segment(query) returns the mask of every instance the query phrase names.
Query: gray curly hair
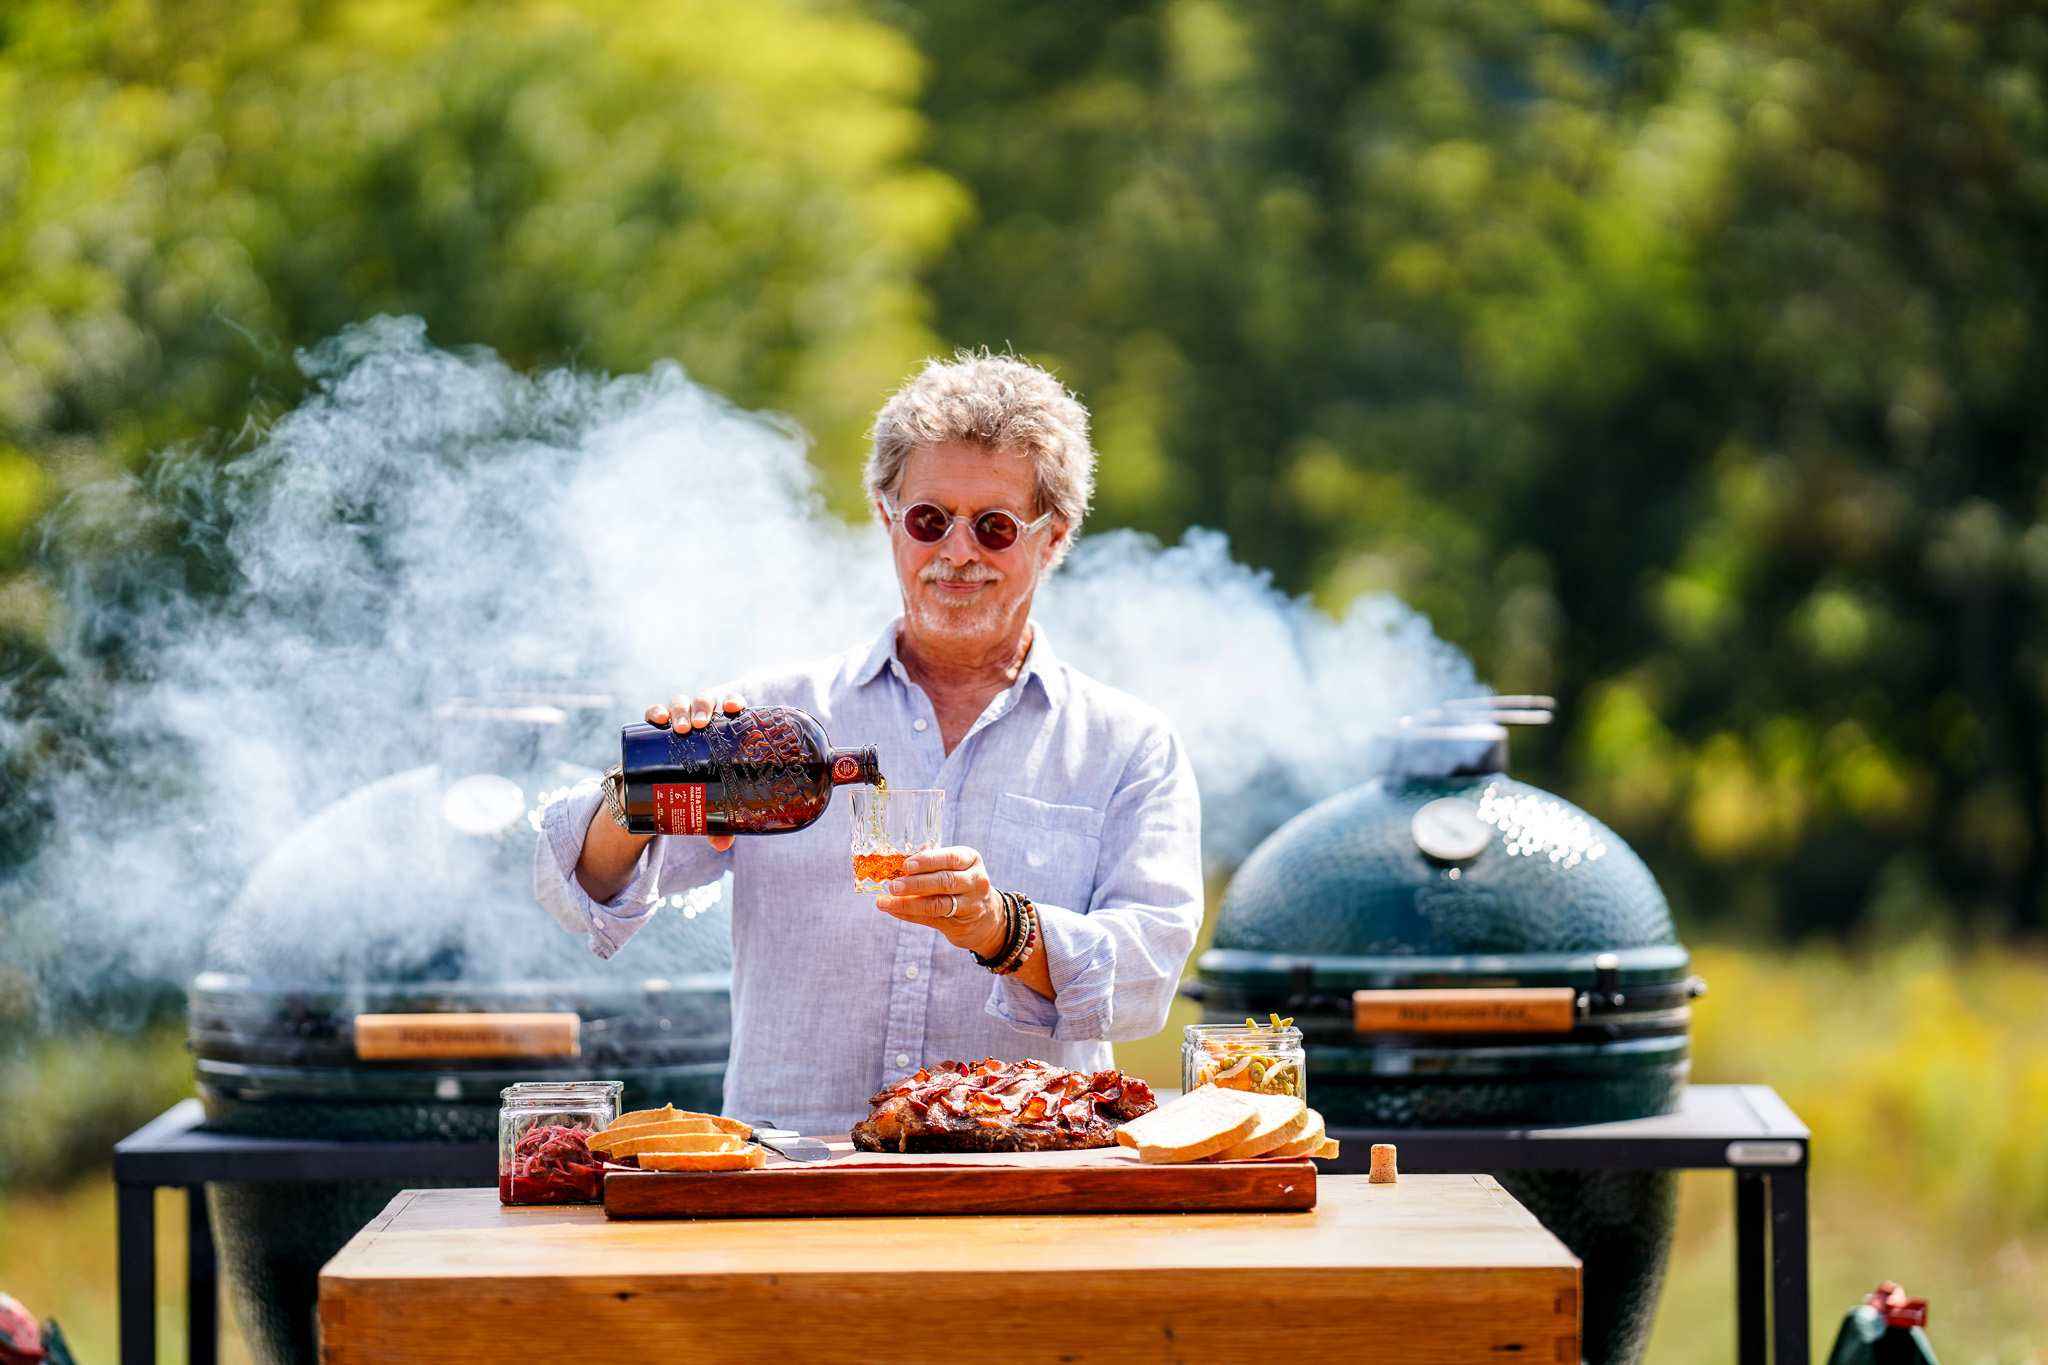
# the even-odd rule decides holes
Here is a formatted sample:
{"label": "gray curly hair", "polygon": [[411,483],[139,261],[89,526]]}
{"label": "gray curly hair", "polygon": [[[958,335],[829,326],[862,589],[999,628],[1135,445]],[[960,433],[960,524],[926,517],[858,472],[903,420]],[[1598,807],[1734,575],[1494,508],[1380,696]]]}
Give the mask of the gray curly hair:
{"label": "gray curly hair", "polygon": [[953,441],[975,442],[995,451],[1029,457],[1033,468],[1035,505],[1026,515],[1036,516],[1050,510],[1071,529],[1058,554],[1061,558],[1077,532],[1091,500],[1096,456],[1088,439],[1088,412],[1049,372],[1014,357],[962,351],[950,361],[929,359],[920,373],[890,398],[878,414],[871,432],[872,448],[865,467],[865,485],[871,497],[887,493],[893,501],[910,451],[922,445]]}

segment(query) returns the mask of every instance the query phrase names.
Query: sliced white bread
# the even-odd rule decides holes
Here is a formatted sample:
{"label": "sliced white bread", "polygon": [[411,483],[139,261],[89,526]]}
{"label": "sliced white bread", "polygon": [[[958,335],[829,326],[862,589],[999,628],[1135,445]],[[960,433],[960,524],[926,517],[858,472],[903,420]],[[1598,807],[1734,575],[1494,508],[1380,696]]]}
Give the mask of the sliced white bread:
{"label": "sliced white bread", "polygon": [[1117,1140],[1122,1145],[1134,1148],[1142,1143],[1152,1143],[1156,1133],[1170,1129],[1185,1121],[1183,1116],[1191,1112],[1206,1112],[1209,1107],[1222,1103],[1230,1106],[1232,1112],[1242,1109],[1249,1112],[1250,1107],[1239,1092],[1223,1091],[1212,1084],[1190,1090],[1143,1115],[1125,1122],[1116,1129]]}
{"label": "sliced white bread", "polygon": [[1265,1155],[1275,1158],[1298,1159],[1316,1154],[1326,1139],[1325,1122],[1318,1111],[1308,1109],[1308,1124],[1296,1138],[1269,1151]]}
{"label": "sliced white bread", "polygon": [[1248,1137],[1208,1159],[1215,1161],[1252,1159],[1263,1156],[1272,1150],[1298,1138],[1308,1125],[1308,1107],[1298,1096],[1250,1093],[1243,1096],[1260,1111],[1260,1122]]}
{"label": "sliced white bread", "polygon": [[1150,1163],[1196,1161],[1238,1144],[1260,1125],[1260,1111],[1246,1094],[1205,1085],[1118,1128],[1118,1142],[1135,1149],[1141,1161]]}
{"label": "sliced white bread", "polygon": [[639,1154],[637,1159],[642,1169],[665,1171],[726,1171],[761,1169],[766,1163],[766,1150],[754,1144],[740,1144],[731,1150],[692,1152],[647,1152]]}
{"label": "sliced white bread", "polygon": [[1312,1155],[1318,1159],[1333,1159],[1339,1156],[1340,1144],[1338,1140],[1326,1138]]}

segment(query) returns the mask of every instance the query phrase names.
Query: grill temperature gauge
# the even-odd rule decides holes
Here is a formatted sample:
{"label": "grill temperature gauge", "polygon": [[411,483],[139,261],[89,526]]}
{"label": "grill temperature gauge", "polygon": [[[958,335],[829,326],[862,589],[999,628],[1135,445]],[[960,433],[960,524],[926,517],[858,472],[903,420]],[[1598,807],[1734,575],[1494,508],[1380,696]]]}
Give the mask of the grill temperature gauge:
{"label": "grill temperature gauge", "polygon": [[1478,857],[1490,843],[1494,830],[1481,819],[1476,803],[1460,798],[1448,797],[1430,801],[1417,809],[1411,821],[1411,834],[1418,849],[1431,859],[1443,863],[1463,863]]}

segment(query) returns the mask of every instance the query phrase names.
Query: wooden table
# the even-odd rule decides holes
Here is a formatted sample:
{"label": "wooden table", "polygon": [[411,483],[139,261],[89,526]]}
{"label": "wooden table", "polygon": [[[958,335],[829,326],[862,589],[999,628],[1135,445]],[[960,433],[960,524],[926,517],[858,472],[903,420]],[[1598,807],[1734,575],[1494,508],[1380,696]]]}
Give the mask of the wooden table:
{"label": "wooden table", "polygon": [[616,1364],[748,1356],[810,1361],[947,1362],[976,1357],[1021,1362],[1269,1362],[1312,1348],[1331,1358],[1369,1357],[1378,1362],[1579,1361],[1578,1261],[1489,1176],[1417,1175],[1374,1187],[1361,1176],[1324,1177],[1317,1209],[1304,1213],[1067,1215],[609,1223],[599,1208],[501,1208],[493,1189],[404,1191],[322,1270],[320,1304],[323,1363],[468,1362],[568,1354]]}

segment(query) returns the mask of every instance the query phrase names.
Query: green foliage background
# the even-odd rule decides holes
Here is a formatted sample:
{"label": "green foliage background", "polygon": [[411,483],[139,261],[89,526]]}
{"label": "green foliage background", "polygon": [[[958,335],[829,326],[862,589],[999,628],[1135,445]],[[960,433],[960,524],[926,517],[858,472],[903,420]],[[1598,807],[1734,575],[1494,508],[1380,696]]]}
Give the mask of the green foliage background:
{"label": "green foliage background", "polygon": [[1054,358],[1096,406],[1104,456],[1103,515],[1172,536],[1194,522],[1224,527],[1240,553],[1333,605],[1366,588],[1391,588],[1425,610],[1501,690],[1557,692],[1563,733],[1524,747],[1528,774],[1575,795],[1645,849],[1691,925],[1768,938],[1840,930],[1885,939],[1933,918],[1996,937],[2044,926],[2043,595],[2048,579],[2043,273],[2048,264],[2048,10],[1999,0],[1796,0],[1594,5],[1577,0],[1194,0],[1115,4],[914,0],[897,11],[931,58],[932,161],[970,188],[980,214],[930,272],[942,333]]}
{"label": "green foliage background", "polygon": [[[438,0],[20,0],[0,12],[0,606],[13,678],[33,678],[54,614],[31,527],[64,491],[193,438],[230,448],[299,394],[293,350],[376,312],[419,313],[442,345],[488,344],[520,363],[634,371],[665,355],[742,403],[791,411],[813,431],[828,488],[849,512],[865,417],[922,354],[953,345],[1012,347],[1056,365],[1096,412],[1104,468],[1096,526],[1223,527],[1241,555],[1332,606],[1379,587],[1414,601],[1504,690],[1556,692],[1565,724],[1523,743],[1522,769],[1606,817],[1650,856],[1690,925],[1771,939],[1825,931],[1892,939],[1933,918],[1994,939],[2044,927],[2048,785],[2043,282],[2048,250],[2048,10],[2020,0],[846,0]],[[16,780],[40,750],[12,744]]]}

